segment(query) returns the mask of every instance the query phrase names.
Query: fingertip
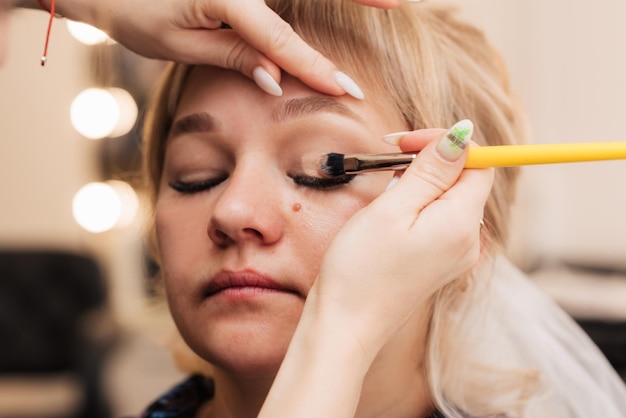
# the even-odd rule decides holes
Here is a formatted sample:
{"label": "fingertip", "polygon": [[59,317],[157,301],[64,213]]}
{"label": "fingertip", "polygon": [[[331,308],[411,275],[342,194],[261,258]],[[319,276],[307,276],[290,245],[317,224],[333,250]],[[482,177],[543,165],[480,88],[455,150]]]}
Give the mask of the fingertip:
{"label": "fingertip", "polygon": [[259,65],[255,67],[252,71],[252,79],[256,82],[257,86],[267,93],[274,96],[282,96],[282,89],[279,84],[266,69]]}
{"label": "fingertip", "polygon": [[440,138],[446,131],[443,129],[438,129],[431,128],[427,129],[422,129],[404,133],[400,132],[397,139],[398,143],[397,144],[403,152],[420,151],[430,143]]}
{"label": "fingertip", "polygon": [[333,74],[333,78],[337,84],[344,92],[348,94],[354,98],[360,100],[364,100],[365,96],[362,90],[354,80],[349,76],[345,73],[340,71],[335,71]]}
{"label": "fingertip", "polygon": [[458,122],[450,128],[442,138],[438,141],[436,149],[439,156],[445,160],[451,162],[457,161],[465,152],[466,147],[472,136],[474,127],[472,121],[465,119]]}
{"label": "fingertip", "polygon": [[283,67],[286,71],[294,76],[309,87],[322,93],[334,96],[339,96],[348,95],[358,100],[364,100],[365,96],[364,92],[354,79],[344,72],[340,71],[329,61],[324,56],[320,56],[326,64],[318,64],[317,70],[312,66],[299,68],[294,70],[293,68]]}
{"label": "fingertip", "polygon": [[382,137],[382,141],[390,145],[398,146],[399,145],[402,138],[406,135],[410,133],[412,131],[403,131],[399,132],[396,132],[385,135]]}

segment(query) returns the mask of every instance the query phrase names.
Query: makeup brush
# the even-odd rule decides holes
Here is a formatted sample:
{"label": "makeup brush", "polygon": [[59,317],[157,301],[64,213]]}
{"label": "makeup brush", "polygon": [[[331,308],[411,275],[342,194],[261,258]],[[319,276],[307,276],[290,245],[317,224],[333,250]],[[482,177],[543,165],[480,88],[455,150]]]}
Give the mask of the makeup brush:
{"label": "makeup brush", "polygon": [[[547,164],[626,159],[626,142],[599,142],[595,143],[538,144],[471,147],[464,168],[483,168]],[[330,153],[323,156],[318,161],[318,174],[328,177],[333,177],[374,171],[395,170],[405,169],[419,153],[366,154],[348,154]]]}

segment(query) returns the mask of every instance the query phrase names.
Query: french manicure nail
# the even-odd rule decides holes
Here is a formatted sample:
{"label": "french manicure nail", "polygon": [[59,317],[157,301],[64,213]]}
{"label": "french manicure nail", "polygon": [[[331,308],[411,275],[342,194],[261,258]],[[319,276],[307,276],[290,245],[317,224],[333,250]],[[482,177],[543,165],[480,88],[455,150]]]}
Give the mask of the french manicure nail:
{"label": "french manicure nail", "polygon": [[401,138],[407,134],[411,132],[409,131],[400,131],[402,132],[397,132],[388,134],[384,136],[383,136],[382,140],[386,143],[392,145],[398,146]]}
{"label": "french manicure nail", "polygon": [[447,133],[440,139],[436,149],[443,158],[449,161],[456,161],[462,154],[472,136],[473,130],[473,123],[469,120],[465,119],[457,123],[449,129]]}
{"label": "french manicure nail", "polygon": [[336,71],[333,76],[338,85],[348,94],[356,99],[363,100],[365,96],[363,92],[356,82],[346,74],[340,71]]}
{"label": "french manicure nail", "polygon": [[263,67],[258,66],[253,69],[252,75],[255,82],[262,90],[271,95],[276,96],[282,96],[282,90],[279,85]]}

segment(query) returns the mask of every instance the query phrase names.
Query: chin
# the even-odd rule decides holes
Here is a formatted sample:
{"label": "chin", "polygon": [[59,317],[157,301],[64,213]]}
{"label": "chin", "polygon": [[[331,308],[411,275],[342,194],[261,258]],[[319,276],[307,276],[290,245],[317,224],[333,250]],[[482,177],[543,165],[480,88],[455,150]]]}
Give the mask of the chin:
{"label": "chin", "polygon": [[276,350],[270,353],[258,352],[245,352],[239,353],[235,352],[221,353],[210,353],[211,357],[206,360],[216,368],[234,377],[245,379],[274,379],[284,358],[286,352],[286,348],[280,352]]}
{"label": "chin", "polygon": [[202,335],[195,333],[188,339],[182,331],[183,337],[195,353],[215,367],[220,369],[224,372],[244,378],[273,378],[277,372],[284,358],[295,329],[296,323],[289,325],[282,323],[270,323],[251,322],[240,324],[214,324]]}

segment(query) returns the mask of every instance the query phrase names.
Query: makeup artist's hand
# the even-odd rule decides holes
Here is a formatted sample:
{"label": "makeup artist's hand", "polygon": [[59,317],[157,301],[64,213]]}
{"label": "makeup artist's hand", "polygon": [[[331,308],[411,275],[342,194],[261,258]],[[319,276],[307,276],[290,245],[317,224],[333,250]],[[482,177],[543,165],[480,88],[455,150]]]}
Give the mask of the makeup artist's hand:
{"label": "makeup artist's hand", "polygon": [[[493,170],[463,170],[467,152],[450,143],[445,130],[426,130],[410,133],[400,140],[402,150],[422,151],[393,186],[351,218],[335,237],[326,254],[317,279],[308,294],[303,313],[286,355],[259,417],[294,416],[306,417],[329,416],[340,418],[352,417],[359,401],[363,381],[379,351],[401,327],[412,320],[426,321],[430,301],[436,291],[472,268],[478,260],[480,252],[480,221],[493,181]],[[315,411],[308,415],[304,411]]]}
{"label": "makeup artist's hand", "polygon": [[[91,24],[104,30],[123,45],[144,56],[196,64],[210,64],[237,70],[256,81],[259,86],[271,94],[280,94],[280,72],[281,68],[313,88],[330,95],[340,95],[348,93],[359,97],[359,89],[349,81],[342,80],[335,65],[307,44],[275,13],[261,0],[98,0],[57,0],[57,9],[62,15]],[[365,5],[384,8],[396,7],[402,0],[352,0]],[[220,29],[222,22],[230,26],[232,30]],[[44,0],[47,5],[50,0]]]}
{"label": "makeup artist's hand", "polygon": [[415,131],[401,140],[403,150],[423,149],[415,160],[394,185],[369,205],[355,214],[334,239],[323,262],[318,279],[309,294],[317,309],[329,309],[327,316],[335,321],[345,321],[343,326],[358,341],[366,356],[373,358],[388,339],[440,288],[470,270],[478,260],[480,252],[480,222],[493,181],[493,170],[463,170],[467,152],[450,142],[444,130]]}

